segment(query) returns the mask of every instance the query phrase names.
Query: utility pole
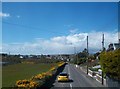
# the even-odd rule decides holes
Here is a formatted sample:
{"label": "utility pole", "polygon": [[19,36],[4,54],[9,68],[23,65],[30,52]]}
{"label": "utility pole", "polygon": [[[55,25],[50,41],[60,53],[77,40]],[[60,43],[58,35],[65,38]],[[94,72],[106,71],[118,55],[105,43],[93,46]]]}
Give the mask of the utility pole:
{"label": "utility pole", "polygon": [[102,49],[104,52],[104,35],[103,33],[102,40]]}
{"label": "utility pole", "polygon": [[76,61],[76,47],[74,45],[74,53],[75,57],[74,55]]}
{"label": "utility pole", "polygon": [[[104,35],[103,33],[102,40],[102,51],[104,51]],[[104,74],[102,69],[102,85],[104,85]]]}
{"label": "utility pole", "polygon": [[88,55],[89,57],[88,48],[88,35],[87,38],[87,75],[88,73]]}
{"label": "utility pole", "polygon": [[10,57],[10,53],[9,51],[9,55]]}
{"label": "utility pole", "polygon": [[78,59],[78,54],[79,52],[77,50],[77,66],[79,62]]}
{"label": "utility pole", "polygon": [[74,53],[76,56],[76,47],[74,45]]}

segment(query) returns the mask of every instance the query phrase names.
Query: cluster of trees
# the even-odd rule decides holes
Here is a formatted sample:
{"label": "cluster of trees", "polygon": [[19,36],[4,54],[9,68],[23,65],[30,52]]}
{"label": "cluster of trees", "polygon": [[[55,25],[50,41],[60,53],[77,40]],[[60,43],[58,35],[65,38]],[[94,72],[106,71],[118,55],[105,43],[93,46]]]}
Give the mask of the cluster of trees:
{"label": "cluster of trees", "polygon": [[24,60],[22,59],[20,59],[19,55],[12,55],[2,54],[2,62],[5,62],[9,64],[20,63],[22,63],[20,62]]}
{"label": "cluster of trees", "polygon": [[120,80],[120,49],[118,49],[116,50],[107,52],[105,51],[101,52],[100,57],[100,63],[102,67],[103,72],[111,77],[111,78],[118,79]]}
{"label": "cluster of trees", "polygon": [[41,58],[37,60],[36,59],[36,63],[56,63],[60,61],[62,60],[58,60],[53,58],[50,59],[45,57],[46,56],[41,56]]}
{"label": "cluster of trees", "polygon": [[35,60],[35,59],[24,60],[23,63],[27,62],[25,63],[30,62],[32,62],[36,64],[39,63],[43,63],[47,64],[52,63],[56,63],[60,61],[61,60],[51,59],[43,58],[45,59],[39,59]]}
{"label": "cluster of trees", "polygon": [[75,55],[73,60],[72,61],[74,64],[78,64],[79,65],[86,62],[87,60],[88,52],[87,54],[87,50],[86,47],[83,51]]}
{"label": "cluster of trees", "polygon": [[98,52],[94,54],[88,54],[86,47],[82,52],[80,52],[74,56],[73,61],[72,59],[72,63],[80,65],[81,64],[85,64],[85,66],[88,61],[89,64],[88,65],[90,66],[88,67],[93,66],[100,64],[96,61],[96,57],[99,57],[100,53],[101,52]]}
{"label": "cluster of trees", "polygon": [[30,57],[26,57],[20,58],[20,55],[11,55],[5,54],[1,54],[2,58],[2,62],[6,63],[2,65],[6,65],[19,63],[28,62],[41,63],[56,63],[62,60],[59,60],[52,58],[51,59],[47,58],[45,58],[47,57],[43,55],[42,54],[40,58],[38,58],[35,56],[28,58]]}

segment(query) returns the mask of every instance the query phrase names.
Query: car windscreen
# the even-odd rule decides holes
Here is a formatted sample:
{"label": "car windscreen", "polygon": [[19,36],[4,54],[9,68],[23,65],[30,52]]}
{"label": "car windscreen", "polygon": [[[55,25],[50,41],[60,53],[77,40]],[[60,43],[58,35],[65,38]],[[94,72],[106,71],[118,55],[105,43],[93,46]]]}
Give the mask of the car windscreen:
{"label": "car windscreen", "polygon": [[60,74],[60,76],[68,76],[68,74]]}

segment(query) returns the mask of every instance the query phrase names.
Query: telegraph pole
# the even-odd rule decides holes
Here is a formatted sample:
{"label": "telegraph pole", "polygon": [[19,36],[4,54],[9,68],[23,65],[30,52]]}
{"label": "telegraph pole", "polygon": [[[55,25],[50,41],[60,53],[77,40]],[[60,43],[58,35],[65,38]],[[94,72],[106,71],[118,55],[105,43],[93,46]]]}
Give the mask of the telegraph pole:
{"label": "telegraph pole", "polygon": [[74,45],[74,53],[76,56],[76,47]]}
{"label": "telegraph pole", "polygon": [[102,42],[102,49],[104,52],[104,35],[103,33]]}
{"label": "telegraph pole", "polygon": [[10,56],[10,51],[9,54]]}
{"label": "telegraph pole", "polygon": [[89,57],[88,48],[88,35],[87,38],[87,75],[88,73],[88,55]]}
{"label": "telegraph pole", "polygon": [[77,66],[79,62],[78,59],[78,54],[79,52],[77,50]]}
{"label": "telegraph pole", "polygon": [[75,57],[74,55],[76,61],[76,47],[74,45],[74,53]]}
{"label": "telegraph pole", "polygon": [[[102,51],[104,51],[104,35],[103,33],[102,40]],[[104,85],[104,74],[102,69],[102,85]]]}

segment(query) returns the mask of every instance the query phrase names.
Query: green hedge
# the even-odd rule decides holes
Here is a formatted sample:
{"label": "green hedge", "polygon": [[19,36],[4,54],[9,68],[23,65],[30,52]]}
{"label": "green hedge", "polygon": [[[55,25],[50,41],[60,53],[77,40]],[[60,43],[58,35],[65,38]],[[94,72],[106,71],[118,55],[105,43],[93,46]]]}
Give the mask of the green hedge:
{"label": "green hedge", "polygon": [[100,63],[102,67],[103,72],[107,74],[109,74],[109,76],[115,79],[120,79],[120,49],[116,49],[118,50],[112,51],[107,52],[105,51],[100,54]]}

